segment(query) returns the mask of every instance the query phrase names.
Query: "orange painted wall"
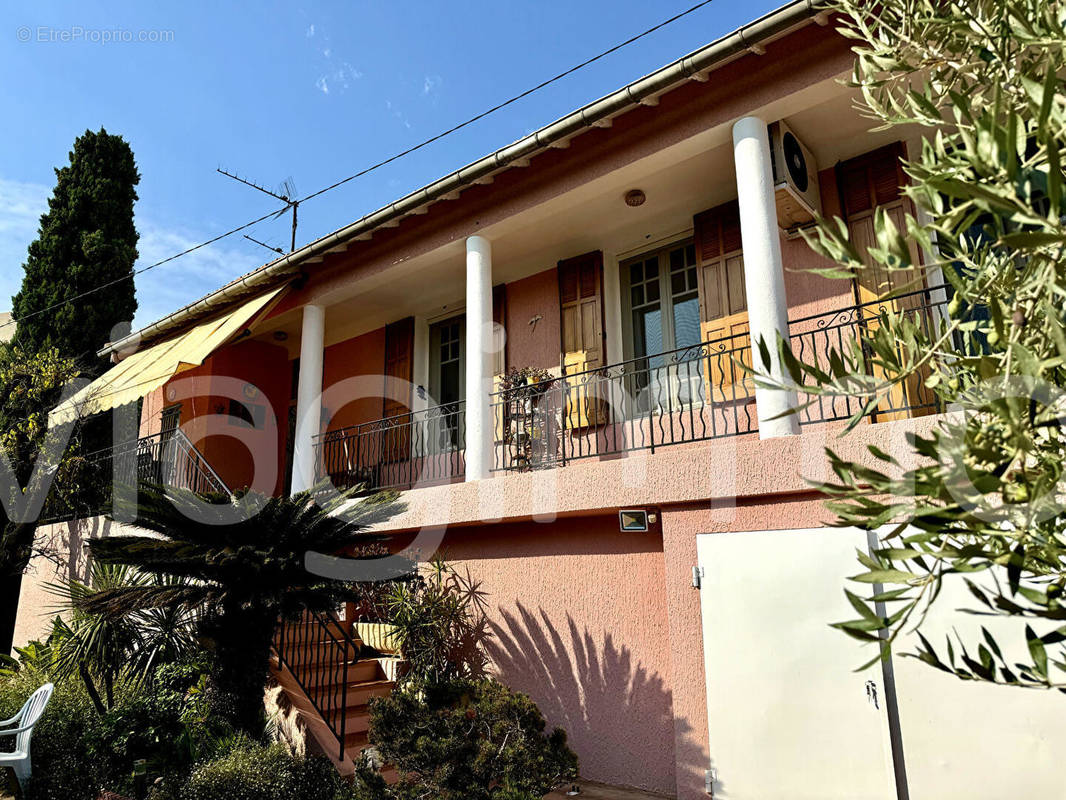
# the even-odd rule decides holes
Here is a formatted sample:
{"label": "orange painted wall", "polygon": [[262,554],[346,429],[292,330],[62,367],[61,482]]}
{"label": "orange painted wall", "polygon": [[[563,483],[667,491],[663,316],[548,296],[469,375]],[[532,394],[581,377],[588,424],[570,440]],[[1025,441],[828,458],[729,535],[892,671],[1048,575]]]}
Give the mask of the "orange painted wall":
{"label": "orange painted wall", "polygon": [[[275,464],[283,465],[287,430],[287,411],[291,380],[290,363],[284,348],[259,341],[241,341],[219,349],[200,366],[180,373],[146,398],[142,408],[141,435],[149,435],[160,431],[160,415],[163,409],[177,402],[181,403],[180,426],[231,490],[243,488],[253,480],[252,456],[246,446],[235,439],[228,419],[229,397],[220,395],[219,377],[232,377],[249,386],[248,392],[240,392],[252,404],[269,406],[275,416],[278,436],[273,437],[269,427],[252,434],[252,441],[274,452]],[[271,491],[281,492],[284,475],[282,467]],[[216,415],[224,418],[197,422],[200,418]]]}
{"label": "orange painted wall", "polygon": [[[287,413],[291,379],[291,368],[285,348],[260,341],[243,341],[217,351],[211,359],[212,382],[217,392],[218,379],[224,377],[236,378],[248,387],[244,395],[253,405],[267,405],[273,413],[277,432],[273,445],[279,466],[283,462],[287,427]],[[222,423],[219,434],[207,437],[202,447],[205,457],[230,488],[241,488],[250,484],[253,478],[253,465],[251,453],[224,430],[228,423]],[[227,414],[229,406],[228,398],[213,395],[210,414]],[[270,445],[270,425],[254,438],[266,446]],[[283,480],[283,469],[279,469],[274,491],[280,493]]]}
{"label": "orange painted wall", "polygon": [[580,759],[581,776],[673,795],[675,780],[671,666],[662,541],[658,533],[620,533],[615,514],[560,520],[550,523],[499,524],[448,532],[441,549],[451,563],[482,582],[493,636],[487,645],[500,679],[513,688],[531,695],[551,725],[563,727]]}
{"label": "orange painted wall", "polygon": [[[385,330],[381,328],[366,334],[331,345],[324,350],[323,387],[327,388],[347,378],[359,375],[378,376],[383,374],[384,364]],[[361,423],[380,419],[382,415],[382,400],[379,396],[361,398],[338,408],[329,408],[333,415],[328,430],[334,430]]]}

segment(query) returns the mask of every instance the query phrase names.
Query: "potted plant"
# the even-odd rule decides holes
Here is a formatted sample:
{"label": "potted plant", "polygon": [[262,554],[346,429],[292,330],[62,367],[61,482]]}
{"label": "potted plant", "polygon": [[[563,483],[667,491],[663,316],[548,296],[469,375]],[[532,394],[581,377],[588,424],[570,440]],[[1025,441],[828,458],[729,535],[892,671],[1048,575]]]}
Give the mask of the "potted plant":
{"label": "potted plant", "polygon": [[510,469],[527,469],[542,465],[550,461],[549,450],[553,456],[555,448],[550,446],[553,417],[558,416],[544,396],[555,386],[556,378],[548,371],[537,367],[528,366],[520,368],[513,368],[504,375],[499,383],[499,395],[503,411],[503,442],[510,454]]}

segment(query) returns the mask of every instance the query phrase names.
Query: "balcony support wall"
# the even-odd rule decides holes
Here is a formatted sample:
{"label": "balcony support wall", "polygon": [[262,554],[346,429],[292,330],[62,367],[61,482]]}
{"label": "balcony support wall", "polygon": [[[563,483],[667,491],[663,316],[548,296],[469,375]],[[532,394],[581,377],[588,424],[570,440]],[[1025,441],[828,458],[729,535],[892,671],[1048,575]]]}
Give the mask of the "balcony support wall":
{"label": "balcony support wall", "polygon": [[321,401],[324,353],[324,307],[317,305],[306,305],[303,309],[302,327],[297,395],[297,417],[293,452],[292,495],[312,487],[315,480],[315,458],[314,439],[320,433],[322,400]]}
{"label": "balcony support wall", "polygon": [[466,451],[466,463],[465,480],[470,481],[488,478],[492,467],[493,427],[491,415],[490,396],[493,389],[493,360],[492,277],[491,243],[482,236],[471,236],[466,241],[466,373],[465,377]]}
{"label": "balcony support wall", "polygon": [[[771,354],[770,377],[781,379],[784,375],[777,348],[778,339],[789,340],[788,309],[780,245],[767,123],[758,117],[745,117],[735,123],[733,129],[734,153],[744,260],[744,270],[753,364],[757,371],[763,371],[759,342],[764,340]],[[760,439],[799,434],[799,417],[795,414],[780,416],[797,407],[796,392],[758,387],[755,392]]]}

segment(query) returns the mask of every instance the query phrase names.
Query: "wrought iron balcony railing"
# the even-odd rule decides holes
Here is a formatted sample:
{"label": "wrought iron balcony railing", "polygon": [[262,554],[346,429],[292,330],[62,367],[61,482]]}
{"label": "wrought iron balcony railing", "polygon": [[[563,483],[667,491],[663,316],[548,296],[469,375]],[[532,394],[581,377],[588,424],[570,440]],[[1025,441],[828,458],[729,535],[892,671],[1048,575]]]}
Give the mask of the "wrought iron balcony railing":
{"label": "wrought iron balcony railing", "polygon": [[367,491],[446,483],[465,475],[465,403],[461,401],[368,422],[325,433],[316,438],[316,461],[319,479],[328,477],[338,489],[360,487]]}
{"label": "wrought iron balcony railing", "polygon": [[201,494],[232,494],[230,489],[192,442],[179,430],[139,438],[118,446],[85,454],[76,476],[77,491],[67,493],[54,487],[42,515],[42,521],[56,521],[100,514],[111,509],[115,484],[134,485],[154,484],[189,490]]}
{"label": "wrought iron balcony railing", "polygon": [[[666,447],[758,432],[754,381],[741,365],[752,366],[751,337],[745,333],[495,392],[489,397],[493,418],[494,472],[553,467],[579,459]],[[319,477],[329,476],[338,488],[362,487],[368,491],[448,482],[465,475],[465,405],[459,402],[330,431],[316,439]],[[931,335],[946,316],[944,287],[937,287],[789,321],[790,344],[797,359],[827,369],[831,351],[839,352],[876,328],[883,312],[906,313]],[[937,411],[934,395],[918,376],[882,398],[873,416],[875,422]],[[862,397],[802,397],[801,425],[846,420],[862,405]]]}
{"label": "wrought iron balcony railing", "polygon": [[[947,316],[946,286],[940,286],[895,296],[891,301],[879,300],[789,321],[791,351],[799,361],[816,366],[825,372],[829,372],[829,353],[846,351],[850,344],[868,336],[879,324],[883,313],[903,314],[913,321],[930,339],[934,338]],[[882,398],[871,416],[874,422],[928,414],[938,411],[936,398],[919,374],[896,386]],[[864,398],[852,396],[800,396],[800,402],[806,406],[799,413],[800,425],[845,420],[862,408]],[[870,372],[875,378],[879,370],[871,353],[867,352],[866,357]],[[904,355],[903,344],[899,342],[900,356]]]}
{"label": "wrought iron balcony railing", "polygon": [[754,407],[754,384],[737,362],[750,363],[750,341],[746,334],[721,338],[696,345],[495,392],[491,399],[495,432],[494,467],[496,471],[548,467],[583,458],[690,443],[757,431],[757,420]]}

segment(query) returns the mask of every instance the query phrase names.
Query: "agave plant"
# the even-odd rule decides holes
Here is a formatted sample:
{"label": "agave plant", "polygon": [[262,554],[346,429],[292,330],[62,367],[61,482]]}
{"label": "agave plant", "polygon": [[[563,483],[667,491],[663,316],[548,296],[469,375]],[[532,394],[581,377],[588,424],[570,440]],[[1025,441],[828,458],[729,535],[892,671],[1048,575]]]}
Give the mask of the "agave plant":
{"label": "agave plant", "polygon": [[210,702],[214,711],[250,734],[262,730],[262,693],[267,677],[272,637],[279,620],[299,618],[306,610],[330,612],[352,595],[349,585],[314,575],[304,567],[307,551],[334,554],[382,538],[367,532],[367,525],[395,512],[389,496],[351,504],[344,498],[318,506],[308,491],[289,498],[265,498],[248,494],[227,501],[229,522],[223,524],[186,515],[181,508],[194,497],[178,495],[173,502],[157,487],[142,488],[138,496],[137,525],[153,535],[112,536],[90,542],[91,557],[102,563],[133,565],[143,573],[169,579],[133,586],[117,586],[79,600],[81,610],[118,620],[132,613],[162,612],[168,609],[195,610],[200,616],[197,628],[198,642],[212,658]]}

